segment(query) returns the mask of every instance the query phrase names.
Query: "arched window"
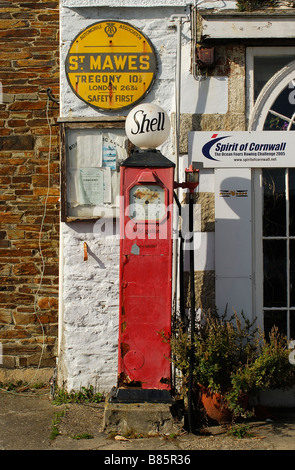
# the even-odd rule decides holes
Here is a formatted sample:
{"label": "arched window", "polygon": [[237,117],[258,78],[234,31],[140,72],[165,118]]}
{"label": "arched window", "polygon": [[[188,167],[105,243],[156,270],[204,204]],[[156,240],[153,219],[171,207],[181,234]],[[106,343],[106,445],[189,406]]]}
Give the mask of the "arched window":
{"label": "arched window", "polygon": [[[295,148],[294,150],[294,168],[266,168],[259,170],[255,170],[254,180],[256,181],[255,188],[255,231],[256,281],[256,309],[263,311],[263,322],[265,333],[269,332],[273,325],[278,326],[280,331],[287,335],[289,339],[295,339]],[[287,132],[295,130],[295,60],[280,70],[265,84],[258,97],[249,120],[249,130],[269,130],[273,131],[282,130]]]}
{"label": "arched window", "polygon": [[295,130],[294,120],[295,122],[295,61],[292,61],[272,77],[265,85],[262,89],[258,97],[249,119],[249,130]]}

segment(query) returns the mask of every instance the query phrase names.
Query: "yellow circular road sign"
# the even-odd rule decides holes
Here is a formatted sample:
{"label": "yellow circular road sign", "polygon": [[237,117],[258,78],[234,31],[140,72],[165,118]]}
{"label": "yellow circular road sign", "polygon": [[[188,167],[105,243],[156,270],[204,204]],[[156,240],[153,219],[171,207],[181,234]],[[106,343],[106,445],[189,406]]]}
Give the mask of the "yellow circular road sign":
{"label": "yellow circular road sign", "polygon": [[154,81],[157,67],[155,51],[150,41],[142,32],[125,22],[113,21],[102,21],[91,25],[77,35],[71,44],[65,63],[67,79],[74,93],[82,100],[94,108],[107,111],[116,111],[133,106],[147,94]]}

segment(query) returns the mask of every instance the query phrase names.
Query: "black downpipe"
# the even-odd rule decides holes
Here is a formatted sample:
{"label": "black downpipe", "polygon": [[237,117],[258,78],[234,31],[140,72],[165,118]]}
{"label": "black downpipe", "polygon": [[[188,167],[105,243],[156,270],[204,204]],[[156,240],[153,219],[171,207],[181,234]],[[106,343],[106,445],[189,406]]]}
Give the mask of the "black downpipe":
{"label": "black downpipe", "polygon": [[[185,319],[184,286],[184,264],[183,247],[184,241],[181,228],[179,230],[180,247],[179,248],[179,279],[180,289],[179,298],[180,318],[183,326],[186,322],[185,323]],[[177,204],[179,212],[179,218],[181,218],[181,206],[180,202],[176,193],[174,191],[174,198]]]}
{"label": "black downpipe", "polygon": [[[194,343],[195,321],[195,296],[194,273],[194,246],[193,225],[194,193],[190,191],[189,196],[189,228],[190,238],[187,243],[190,243],[190,248],[189,252],[190,256],[189,260],[190,262],[190,308],[191,314],[190,318],[191,322],[190,328],[191,330],[191,337],[189,355],[189,366],[188,389],[188,420],[189,432],[194,432],[193,405],[193,378],[194,356]],[[182,321],[182,326],[187,327],[187,322],[185,316],[184,285],[184,253],[183,249],[184,241],[181,230],[179,230],[180,243],[179,262],[180,295],[180,317]],[[174,197],[179,209],[179,215],[181,218],[181,205],[176,194],[174,192]]]}
{"label": "black downpipe", "polygon": [[194,344],[195,322],[195,293],[194,270],[194,246],[193,223],[194,197],[194,193],[190,190],[189,197],[189,232],[191,236],[189,241],[190,245],[189,256],[190,254],[190,301],[191,323],[190,327],[191,331],[191,336],[189,356],[189,366],[188,389],[188,418],[189,432],[194,432],[193,419],[193,379],[194,357]]}

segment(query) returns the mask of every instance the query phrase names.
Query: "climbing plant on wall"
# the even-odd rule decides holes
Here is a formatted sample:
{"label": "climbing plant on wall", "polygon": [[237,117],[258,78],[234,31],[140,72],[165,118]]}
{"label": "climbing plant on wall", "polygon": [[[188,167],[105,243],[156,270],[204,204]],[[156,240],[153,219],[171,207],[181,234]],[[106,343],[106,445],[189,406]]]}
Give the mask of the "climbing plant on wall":
{"label": "climbing plant on wall", "polygon": [[[279,1],[275,0],[266,0],[268,1],[262,0],[237,0],[237,8],[241,11],[249,11],[260,10],[264,10],[268,8],[273,8],[277,6]],[[288,6],[293,7],[295,6],[295,1],[290,1],[292,2],[288,2]]]}

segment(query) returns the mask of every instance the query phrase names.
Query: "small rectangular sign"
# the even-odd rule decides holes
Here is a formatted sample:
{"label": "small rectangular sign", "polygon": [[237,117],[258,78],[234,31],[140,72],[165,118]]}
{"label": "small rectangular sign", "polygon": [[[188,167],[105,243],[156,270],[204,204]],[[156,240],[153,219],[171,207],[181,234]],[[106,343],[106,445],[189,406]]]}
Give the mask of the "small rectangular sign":
{"label": "small rectangular sign", "polygon": [[240,167],[249,168],[280,167],[295,167],[295,133],[291,131],[236,131],[220,132],[196,131],[194,132],[189,132],[189,155],[193,161],[203,163],[204,168],[231,168]]}

